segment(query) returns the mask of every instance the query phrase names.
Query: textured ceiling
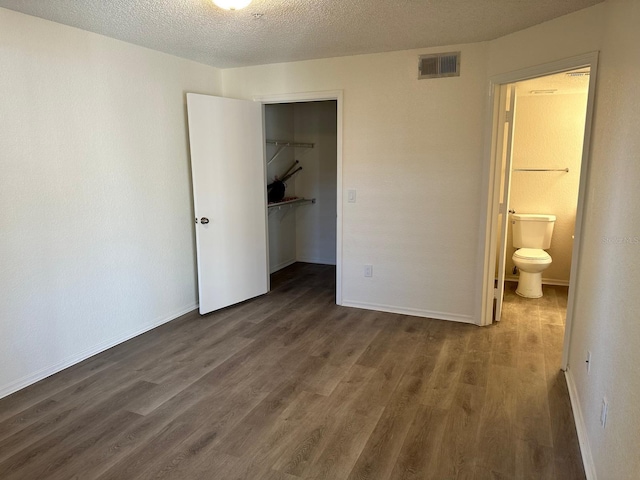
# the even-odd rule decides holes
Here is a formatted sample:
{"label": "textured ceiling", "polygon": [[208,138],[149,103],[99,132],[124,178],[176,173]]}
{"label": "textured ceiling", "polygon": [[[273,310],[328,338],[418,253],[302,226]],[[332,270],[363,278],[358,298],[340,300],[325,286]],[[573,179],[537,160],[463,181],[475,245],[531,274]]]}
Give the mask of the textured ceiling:
{"label": "textured ceiling", "polygon": [[[261,0],[256,0],[246,9],[238,11],[224,11],[212,4],[210,0],[0,0],[0,6],[218,67],[223,68],[448,45],[490,40],[595,4],[602,0]],[[264,14],[256,19],[253,14]]]}

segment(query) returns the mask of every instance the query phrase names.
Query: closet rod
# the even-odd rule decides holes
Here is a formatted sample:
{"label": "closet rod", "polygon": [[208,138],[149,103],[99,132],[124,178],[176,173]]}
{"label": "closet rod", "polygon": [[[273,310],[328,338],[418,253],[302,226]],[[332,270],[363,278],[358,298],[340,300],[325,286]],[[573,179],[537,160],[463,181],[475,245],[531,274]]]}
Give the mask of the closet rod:
{"label": "closet rod", "polygon": [[276,209],[279,210],[283,207],[287,207],[289,208],[302,205],[309,204],[316,204],[316,198],[307,199],[309,198],[296,198],[294,199],[268,204],[268,211],[270,212]]}
{"label": "closet rod", "polygon": [[285,147],[304,148],[314,148],[314,143],[304,143],[284,141],[272,140],[267,140],[266,143],[270,145]]}
{"label": "closet rod", "polygon": [[556,169],[534,169],[536,168],[526,169],[516,168],[512,170],[514,171],[523,172],[554,172],[552,171],[564,172],[568,173],[569,172],[569,168]]}

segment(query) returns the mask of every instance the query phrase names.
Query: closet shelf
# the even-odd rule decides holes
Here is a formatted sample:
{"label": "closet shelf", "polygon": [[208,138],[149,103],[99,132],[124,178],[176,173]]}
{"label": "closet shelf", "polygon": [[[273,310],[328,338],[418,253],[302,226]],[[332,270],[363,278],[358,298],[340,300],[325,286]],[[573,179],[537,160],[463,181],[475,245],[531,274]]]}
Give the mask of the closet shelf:
{"label": "closet shelf", "polygon": [[303,143],[286,141],[276,140],[266,140],[266,145],[272,145],[278,147],[277,151],[275,153],[267,163],[269,166],[281,152],[285,149],[289,147],[294,148],[314,148],[314,143]]}
{"label": "closet shelf", "polygon": [[314,148],[315,143],[305,143],[295,142],[276,140],[266,140],[266,143],[270,145],[283,147],[304,148]]}
{"label": "closet shelf", "polygon": [[283,207],[287,207],[291,208],[291,207],[303,205],[308,204],[316,204],[316,198],[311,199],[303,198],[296,198],[294,199],[286,200],[281,202],[273,203],[268,204],[268,209],[271,210],[276,209],[280,210]]}

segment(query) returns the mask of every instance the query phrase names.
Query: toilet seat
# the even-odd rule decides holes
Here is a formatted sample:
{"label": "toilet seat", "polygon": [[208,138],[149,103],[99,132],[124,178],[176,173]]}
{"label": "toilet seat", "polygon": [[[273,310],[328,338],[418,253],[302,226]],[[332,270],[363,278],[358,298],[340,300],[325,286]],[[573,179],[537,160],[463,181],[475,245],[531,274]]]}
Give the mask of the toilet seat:
{"label": "toilet seat", "polygon": [[551,256],[545,251],[541,249],[527,248],[519,248],[513,255],[513,256],[523,260],[543,262],[551,261]]}

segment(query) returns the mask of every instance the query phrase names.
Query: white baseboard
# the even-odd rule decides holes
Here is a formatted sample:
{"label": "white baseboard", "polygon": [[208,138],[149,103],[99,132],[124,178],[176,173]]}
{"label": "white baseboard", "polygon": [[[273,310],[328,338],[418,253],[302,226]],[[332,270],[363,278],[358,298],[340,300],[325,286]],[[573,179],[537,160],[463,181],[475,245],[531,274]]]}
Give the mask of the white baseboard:
{"label": "white baseboard", "polygon": [[270,266],[270,274],[274,273],[287,267],[297,262],[314,264],[325,265],[336,265],[335,262],[331,263],[332,262],[327,262],[320,259],[314,258],[297,258],[295,259],[286,261],[274,266]]}
{"label": "white baseboard", "polygon": [[569,285],[569,281],[565,280],[557,279],[544,278],[543,276],[542,280],[542,284],[545,285],[564,286],[568,287]]}
{"label": "white baseboard", "polygon": [[19,390],[50,376],[106,350],[164,324],[198,308],[198,303],[185,307],[167,316],[157,319],[137,330],[118,337],[113,338],[84,350],[54,365],[46,367],[10,383],[7,385],[0,386],[0,398],[7,396]]}
{"label": "white baseboard", "polygon": [[586,426],[578,397],[577,389],[572,375],[569,368],[564,372],[567,385],[575,423],[586,477],[587,480],[597,480],[595,468],[588,438]]}
{"label": "white baseboard", "polygon": [[300,256],[295,260],[298,262],[314,264],[325,265],[336,265],[336,264],[335,260],[331,261],[329,261],[326,259],[315,257],[308,257]]}
{"label": "white baseboard", "polygon": [[438,312],[402,307],[379,304],[375,304],[363,302],[356,302],[343,299],[342,306],[358,308],[399,314],[430,318],[434,319],[451,321],[463,323],[476,324],[473,320],[473,317],[469,315],[464,315],[442,312]]}
{"label": "white baseboard", "polygon": [[[544,285],[565,286],[569,286],[569,281],[565,280],[557,279],[552,279],[542,277],[542,284]],[[505,281],[516,282],[518,282],[518,277],[516,276],[505,276]]]}
{"label": "white baseboard", "polygon": [[296,259],[292,259],[284,262],[282,262],[279,264],[274,266],[270,266],[270,274],[276,272],[289,266],[293,264],[297,261]]}

